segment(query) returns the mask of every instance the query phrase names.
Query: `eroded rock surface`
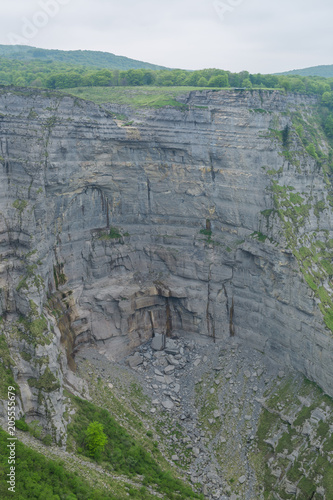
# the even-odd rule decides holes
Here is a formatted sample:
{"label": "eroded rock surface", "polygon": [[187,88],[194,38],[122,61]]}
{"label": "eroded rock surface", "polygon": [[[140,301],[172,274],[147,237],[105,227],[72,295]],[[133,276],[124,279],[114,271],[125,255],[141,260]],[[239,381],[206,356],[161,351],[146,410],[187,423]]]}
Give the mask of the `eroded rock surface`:
{"label": "eroded rock surface", "polygon": [[[332,240],[332,214],[328,199],[327,178],[314,159],[300,148],[295,134],[290,140],[294,150],[300,149],[298,163],[283,153],[283,145],[271,131],[292,128],[291,113],[301,110],[311,116],[314,99],[298,95],[283,95],[278,92],[205,91],[192,93],[182,99],[185,109],[136,110],[114,105],[101,106],[60,94],[40,91],[2,89],[0,97],[0,148],[1,162],[0,231],[1,235],[0,312],[5,320],[2,326],[19,367],[16,377],[21,385],[25,385],[24,410],[31,404],[31,415],[38,413],[38,390],[27,379],[42,377],[47,367],[59,383],[49,388],[58,391],[58,403],[51,403],[61,415],[62,377],[58,354],[65,351],[63,366],[73,364],[71,353],[87,343],[94,343],[111,361],[130,354],[134,348],[156,335],[211,338],[218,343],[233,336],[264,352],[280,363],[289,365],[319,383],[326,392],[333,394],[332,332],[326,326],[314,292],[305,281],[294,251],[290,249],[290,224],[297,249],[304,246],[303,239],[315,234],[324,246]],[[277,196],[290,192],[303,194],[308,207],[300,225],[279,216]],[[22,364],[21,353],[26,350],[33,359],[41,359],[33,374]],[[56,346],[50,358],[43,340],[46,336]],[[128,123],[116,118],[115,113],[127,113]],[[328,294],[332,292],[329,278],[322,285]]]}

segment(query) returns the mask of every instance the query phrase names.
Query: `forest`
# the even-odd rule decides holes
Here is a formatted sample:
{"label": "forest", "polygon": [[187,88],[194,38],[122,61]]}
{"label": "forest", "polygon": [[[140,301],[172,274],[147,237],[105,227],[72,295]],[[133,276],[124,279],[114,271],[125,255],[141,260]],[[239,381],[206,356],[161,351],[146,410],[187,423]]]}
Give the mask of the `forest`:
{"label": "forest", "polygon": [[27,61],[9,59],[4,57],[0,57],[0,84],[4,85],[27,86],[55,89],[96,86],[183,86],[229,88],[278,88],[287,91],[305,93],[322,94],[333,91],[333,78],[278,75],[251,74],[246,71],[235,73],[218,69],[207,69],[192,71],[177,69],[172,70],[130,69],[125,70],[113,69],[98,69],[81,65],[76,65],[59,62],[37,60]]}
{"label": "forest", "polygon": [[326,78],[317,76],[277,75],[251,74],[246,71],[235,73],[218,69],[207,69],[192,71],[178,69],[172,70],[130,69],[126,70],[112,69],[100,69],[84,66],[73,65],[60,62],[36,60],[14,60],[4,57],[0,57],[0,85],[10,85],[22,87],[31,87],[51,89],[67,89],[101,87],[136,87],[147,86],[151,88],[162,87],[166,88],[177,87],[210,88],[276,89],[286,92],[292,92],[317,95],[323,127],[329,139],[333,139],[333,78]]}

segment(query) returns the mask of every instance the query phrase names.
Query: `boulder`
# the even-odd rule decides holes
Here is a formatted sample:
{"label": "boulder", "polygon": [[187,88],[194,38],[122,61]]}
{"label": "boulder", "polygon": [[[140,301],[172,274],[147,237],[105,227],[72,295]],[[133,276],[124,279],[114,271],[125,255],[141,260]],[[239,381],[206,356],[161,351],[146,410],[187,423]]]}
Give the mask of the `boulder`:
{"label": "boulder", "polygon": [[128,359],[128,363],[131,368],[134,368],[142,364],[143,364],[143,360],[142,356],[138,353],[133,354],[135,355],[129,357]]}
{"label": "boulder", "polygon": [[164,349],[165,345],[165,335],[163,334],[155,333],[154,337],[153,337],[151,346],[153,350],[157,351],[161,351]]}
{"label": "boulder", "polygon": [[162,406],[166,409],[169,409],[170,410],[174,408],[174,403],[170,400],[166,400],[162,402]]}

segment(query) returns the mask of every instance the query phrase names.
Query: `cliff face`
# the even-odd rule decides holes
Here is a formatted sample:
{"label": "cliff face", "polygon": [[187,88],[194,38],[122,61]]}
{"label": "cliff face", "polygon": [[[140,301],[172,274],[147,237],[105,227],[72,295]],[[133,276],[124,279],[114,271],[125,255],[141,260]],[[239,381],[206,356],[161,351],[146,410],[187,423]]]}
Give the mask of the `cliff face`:
{"label": "cliff face", "polygon": [[[114,105],[100,106],[56,93],[3,90],[0,96],[0,147],[1,163],[0,230],[1,236],[0,301],[1,325],[11,350],[15,377],[20,386],[24,411],[31,415],[62,414],[61,402],[64,372],[69,382],[73,377],[65,366],[72,363],[71,354],[83,343],[95,342],[112,361],[124,355],[156,333],[208,337],[220,342],[233,335],[300,371],[333,396],[333,335],[324,322],[325,304],[300,268],[304,249],[318,242],[329,249],[332,238],[332,210],[329,204],[327,176],[314,157],[306,153],[293,130],[291,115],[297,112],[306,121],[312,114],[314,100],[309,97],[268,92],[211,91],[192,93],[182,99],[183,107],[136,111]],[[329,273],[318,278],[330,298],[331,287]],[[288,133],[288,152],[281,141],[277,130]],[[55,424],[60,437],[64,429],[61,419]],[[48,377],[48,392],[42,386]]]}

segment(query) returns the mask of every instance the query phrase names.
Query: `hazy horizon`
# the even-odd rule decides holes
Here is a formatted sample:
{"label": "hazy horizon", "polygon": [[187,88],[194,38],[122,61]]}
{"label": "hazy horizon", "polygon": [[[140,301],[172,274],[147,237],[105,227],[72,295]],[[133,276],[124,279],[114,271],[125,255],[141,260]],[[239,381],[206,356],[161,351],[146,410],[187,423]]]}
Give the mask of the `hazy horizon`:
{"label": "hazy horizon", "polygon": [[329,0],[296,0],[291,4],[285,0],[277,4],[269,4],[261,0],[178,0],[160,1],[144,0],[139,4],[131,0],[124,0],[120,5],[112,0],[36,0],[18,0],[14,3],[7,3],[2,7],[0,44],[17,44],[49,49],[72,50],[96,50],[168,67],[194,70],[214,67],[235,72],[246,70],[252,73],[275,73],[314,66],[332,64],[332,48],[331,24],[333,5]]}

